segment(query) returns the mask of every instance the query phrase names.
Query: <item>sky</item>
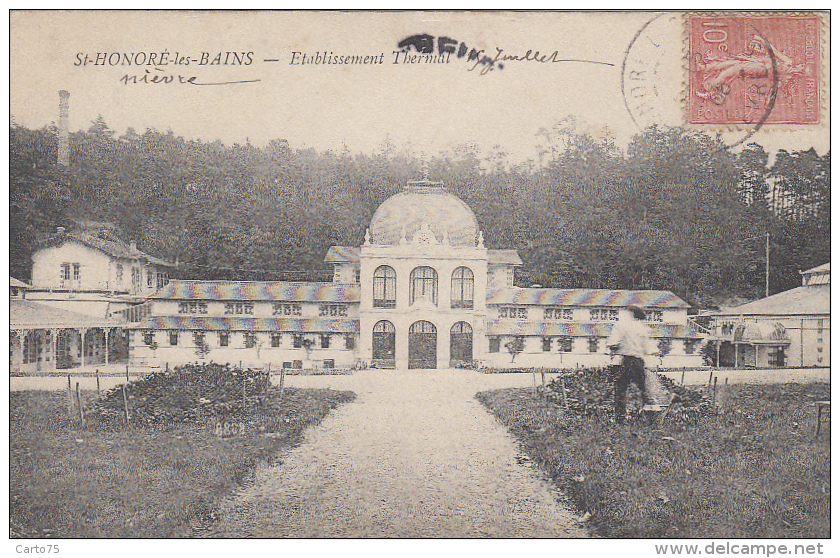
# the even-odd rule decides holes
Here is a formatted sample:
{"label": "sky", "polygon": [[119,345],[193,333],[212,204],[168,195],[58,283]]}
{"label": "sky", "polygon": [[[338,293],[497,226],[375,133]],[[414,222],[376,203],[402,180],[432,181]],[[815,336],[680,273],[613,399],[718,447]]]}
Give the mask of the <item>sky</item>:
{"label": "sky", "polygon": [[[659,96],[653,122],[665,125],[681,125],[684,111],[683,29],[679,14],[666,14],[645,27],[658,14],[639,12],[605,13],[458,13],[436,12],[339,13],[291,12],[18,12],[10,14],[10,114],[17,124],[36,129],[58,120],[58,90],[70,91],[70,131],[87,129],[98,114],[120,135],[130,126],[141,133],[148,127],[193,139],[262,145],[273,139],[287,139],[291,147],[370,153],[380,148],[387,139],[401,149],[428,156],[471,142],[486,152],[498,144],[512,162],[538,159],[539,130],[573,116],[581,130],[597,136],[612,135],[621,147],[639,130],[622,95],[622,73],[629,47],[655,75],[650,84]],[[766,127],[750,138],[770,150],[815,148],[823,154],[829,146],[827,110],[820,127]],[[454,38],[456,51],[445,64],[409,63],[393,54],[402,39],[424,33],[433,36],[436,54],[440,37]],[[574,60],[566,62],[509,61],[488,71],[455,55],[462,42],[466,49],[523,56],[529,51]],[[382,64],[292,64],[322,53],[382,60]],[[172,83],[132,83],[147,74],[171,77]],[[162,57],[165,51],[168,65],[135,65],[138,60]],[[735,144],[745,131],[724,131],[726,141]],[[175,55],[190,58],[190,64],[172,64]],[[109,65],[127,56],[136,63]],[[219,54],[230,63],[210,64]],[[230,53],[238,53],[244,64],[235,64]],[[240,81],[226,85],[194,85]]]}

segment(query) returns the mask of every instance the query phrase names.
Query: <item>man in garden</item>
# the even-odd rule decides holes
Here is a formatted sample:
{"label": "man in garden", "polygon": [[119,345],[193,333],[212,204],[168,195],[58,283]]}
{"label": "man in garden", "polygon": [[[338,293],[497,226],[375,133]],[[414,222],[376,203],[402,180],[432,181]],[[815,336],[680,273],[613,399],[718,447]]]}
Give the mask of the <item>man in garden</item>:
{"label": "man in garden", "polygon": [[615,324],[607,341],[607,345],[610,349],[611,355],[617,354],[622,357],[619,374],[615,382],[614,404],[617,424],[624,424],[626,412],[626,392],[630,382],[634,382],[642,392],[645,405],[655,403],[654,392],[657,387],[650,382],[646,382],[645,363],[645,358],[652,354],[649,328],[645,323],[645,311],[639,306],[632,305],[628,307],[634,318],[630,321],[620,321]]}

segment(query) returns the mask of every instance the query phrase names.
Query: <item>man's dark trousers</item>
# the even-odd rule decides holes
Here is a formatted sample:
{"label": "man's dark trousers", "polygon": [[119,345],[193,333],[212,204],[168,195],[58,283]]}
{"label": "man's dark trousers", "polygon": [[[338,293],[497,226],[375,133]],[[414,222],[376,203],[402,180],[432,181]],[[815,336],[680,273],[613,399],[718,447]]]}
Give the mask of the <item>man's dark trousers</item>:
{"label": "man's dark trousers", "polygon": [[614,404],[617,424],[623,424],[625,419],[626,411],[626,392],[631,382],[635,383],[641,391],[647,404],[647,394],[645,388],[645,378],[644,361],[640,358],[632,356],[623,356],[620,373],[615,382],[615,402]]}

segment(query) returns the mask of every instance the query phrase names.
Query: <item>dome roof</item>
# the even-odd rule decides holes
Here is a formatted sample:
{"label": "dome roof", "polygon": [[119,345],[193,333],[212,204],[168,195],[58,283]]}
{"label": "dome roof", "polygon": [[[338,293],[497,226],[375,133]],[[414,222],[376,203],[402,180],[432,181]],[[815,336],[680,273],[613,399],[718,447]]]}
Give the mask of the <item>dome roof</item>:
{"label": "dome roof", "polygon": [[370,224],[371,242],[375,244],[398,245],[404,233],[409,243],[425,223],[441,243],[448,237],[448,243],[455,246],[476,246],[476,239],[479,229],[477,219],[468,205],[456,196],[445,191],[441,183],[425,181],[410,182],[404,191],[394,195],[381,204],[374,214]]}
{"label": "dome roof", "polygon": [[742,324],[737,326],[734,332],[733,339],[738,342],[757,344],[766,343],[773,344],[786,343],[790,343],[785,327],[779,323],[763,322],[759,322]]}

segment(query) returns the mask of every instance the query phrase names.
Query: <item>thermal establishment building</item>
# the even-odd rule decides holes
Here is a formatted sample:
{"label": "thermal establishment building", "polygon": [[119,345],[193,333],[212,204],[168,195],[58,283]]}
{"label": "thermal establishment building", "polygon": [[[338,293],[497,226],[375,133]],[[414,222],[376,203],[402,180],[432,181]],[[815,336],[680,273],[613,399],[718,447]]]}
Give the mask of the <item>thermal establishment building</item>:
{"label": "thermal establishment building", "polygon": [[652,335],[658,342],[661,367],[701,366],[701,337],[688,320],[688,304],[669,291],[527,288],[514,287],[514,269],[523,263],[515,250],[487,250],[475,215],[463,201],[446,191],[440,183],[425,181],[409,182],[403,191],[389,198],[376,210],[361,246],[332,246],[324,259],[334,266],[333,282],[252,282],[171,280],[147,300],[130,330],[130,359],[134,365],[173,365],[201,360],[259,366],[302,368],[358,367],[433,368],[481,365],[496,368],[592,366],[610,362],[605,341],[615,323],[632,318],[628,305],[644,306]]}

